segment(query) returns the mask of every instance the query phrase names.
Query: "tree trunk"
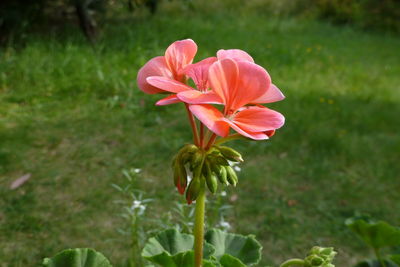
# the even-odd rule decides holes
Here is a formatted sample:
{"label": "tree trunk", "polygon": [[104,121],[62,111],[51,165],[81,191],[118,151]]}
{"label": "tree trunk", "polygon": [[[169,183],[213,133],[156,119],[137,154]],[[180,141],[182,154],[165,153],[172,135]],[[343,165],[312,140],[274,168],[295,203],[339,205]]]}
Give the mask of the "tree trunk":
{"label": "tree trunk", "polygon": [[88,7],[91,2],[91,0],[76,0],[75,3],[75,8],[76,12],[79,22],[80,27],[85,36],[91,44],[95,43],[97,33],[96,24],[93,18],[90,16]]}

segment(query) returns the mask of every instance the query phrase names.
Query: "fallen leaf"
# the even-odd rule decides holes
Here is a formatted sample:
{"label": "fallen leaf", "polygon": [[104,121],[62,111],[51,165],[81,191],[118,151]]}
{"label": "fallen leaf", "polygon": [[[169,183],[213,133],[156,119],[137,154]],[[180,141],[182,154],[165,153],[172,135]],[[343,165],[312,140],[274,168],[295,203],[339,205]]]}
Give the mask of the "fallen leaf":
{"label": "fallen leaf", "polygon": [[11,185],[10,184],[10,189],[13,190],[14,190],[21,186],[30,179],[31,175],[32,174],[28,173],[13,181]]}

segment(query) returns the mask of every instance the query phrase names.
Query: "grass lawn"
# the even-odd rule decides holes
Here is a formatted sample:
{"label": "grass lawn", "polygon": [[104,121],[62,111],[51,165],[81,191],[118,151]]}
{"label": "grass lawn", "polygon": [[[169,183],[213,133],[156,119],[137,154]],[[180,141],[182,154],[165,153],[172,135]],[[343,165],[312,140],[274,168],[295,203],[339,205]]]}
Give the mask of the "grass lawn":
{"label": "grass lawn", "polygon": [[[142,168],[139,184],[154,201],[148,211],[154,217],[168,210],[173,199],[183,201],[172,185],[170,159],[180,146],[192,138],[182,105],[155,107],[154,102],[160,97],[146,95],[137,89],[135,81],[137,70],[150,58],[163,54],[166,47],[176,39],[193,38],[199,46],[198,59],[214,55],[219,48],[239,48],[248,51],[258,63],[266,68],[286,96],[285,100],[269,106],[285,114],[286,124],[269,142],[236,142],[231,145],[242,152],[245,159],[237,188],[229,190],[229,196],[235,195],[234,201],[227,199],[234,207],[234,214],[227,219],[233,226],[232,231],[255,234],[264,247],[263,264],[277,264],[289,257],[303,255],[313,245],[333,246],[339,250],[336,266],[348,266],[372,254],[343,224],[344,220],[358,212],[399,225],[400,219],[400,169],[399,159],[400,145],[400,38],[376,33],[365,33],[349,28],[338,28],[323,24],[290,20],[277,20],[257,15],[183,15],[168,13],[151,18],[143,17],[105,25],[102,39],[94,51],[77,32],[63,37],[28,35],[26,44],[0,48],[0,266],[37,266],[41,259],[67,247],[92,247],[104,253],[117,266],[122,265],[129,253],[129,239],[115,231],[127,224],[120,216],[121,208],[113,202],[122,197],[111,187],[112,183],[122,184],[126,181],[121,172],[125,168]],[[28,182],[16,190],[8,189],[12,181],[27,173],[32,175]]]}

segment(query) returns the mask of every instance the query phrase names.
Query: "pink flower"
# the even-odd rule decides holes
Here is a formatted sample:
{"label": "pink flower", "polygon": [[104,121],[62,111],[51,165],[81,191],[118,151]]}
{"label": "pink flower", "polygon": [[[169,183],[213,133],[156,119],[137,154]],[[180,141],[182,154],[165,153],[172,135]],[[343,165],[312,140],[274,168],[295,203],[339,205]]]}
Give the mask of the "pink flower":
{"label": "pink flower", "polygon": [[218,60],[222,60],[223,59],[228,58],[232,59],[236,61],[246,61],[254,63],[254,61],[252,57],[246,52],[242,50],[238,49],[227,49],[229,50],[219,49],[221,50],[217,51],[217,56]]}
{"label": "pink flower", "polygon": [[[147,82],[151,85],[162,90],[173,93],[169,98],[178,98],[177,102],[183,102],[191,104],[204,103],[221,103],[221,98],[213,92],[209,90],[209,84],[208,79],[209,67],[218,59],[214,57],[209,57],[197,63],[187,65],[182,71],[182,73],[191,78],[195,84],[197,89],[191,87],[182,82],[174,80],[170,78],[157,76],[152,76],[147,78]],[[171,104],[168,98],[164,98],[156,103],[158,105],[164,105]]]}
{"label": "pink flower", "polygon": [[[187,65],[191,64],[197,51],[197,46],[195,42],[189,38],[185,40],[177,41],[171,44],[167,49],[164,56],[158,56],[148,61],[138,72],[137,79],[138,87],[144,92],[150,94],[164,93],[166,91],[152,85],[147,82],[147,77],[156,76],[168,78],[178,81],[184,82],[186,78],[183,70]],[[180,101],[175,97],[170,97],[165,101]]]}
{"label": "pink flower", "polygon": [[[246,52],[242,50],[238,49],[229,49],[227,50],[221,49],[217,52],[217,56],[218,60],[223,60],[221,59],[229,58],[236,61],[247,61],[253,63],[254,63],[254,61],[252,57]],[[269,103],[279,101],[285,98],[284,97],[283,95],[277,87],[273,84],[271,84],[272,89],[271,87],[270,89],[265,91],[265,94],[260,97],[253,102],[254,103]]]}
{"label": "pink flower", "polygon": [[230,127],[242,135],[255,140],[268,139],[266,132],[280,128],[284,123],[284,117],[279,113],[260,105],[254,106],[245,106],[249,104],[264,103],[269,103],[281,100],[285,97],[277,87],[272,85],[269,74],[261,67],[251,62],[248,57],[239,50],[231,51],[230,54],[240,55],[239,58],[247,58],[247,60],[233,59],[227,56],[227,50],[220,51],[218,52],[222,58],[210,66],[208,76],[208,81],[213,92],[221,98],[221,102],[224,106],[223,113],[214,106],[204,104],[190,105],[190,111],[204,124],[212,131],[220,136],[228,136]]}

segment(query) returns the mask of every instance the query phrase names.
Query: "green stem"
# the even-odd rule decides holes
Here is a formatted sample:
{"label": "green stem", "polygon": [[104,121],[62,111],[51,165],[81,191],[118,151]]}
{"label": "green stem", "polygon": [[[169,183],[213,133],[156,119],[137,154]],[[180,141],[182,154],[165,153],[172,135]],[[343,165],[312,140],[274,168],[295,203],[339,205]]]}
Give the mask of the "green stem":
{"label": "green stem", "polygon": [[199,146],[199,138],[197,128],[193,115],[189,109],[189,108],[188,104],[184,103],[187,113],[190,124],[192,129],[193,135],[193,139],[196,146]]}
{"label": "green stem", "polygon": [[288,267],[294,265],[300,266],[304,266],[304,260],[302,259],[290,259],[286,261],[279,266],[282,267]]}
{"label": "green stem", "polygon": [[382,267],[386,267],[386,264],[382,257],[380,253],[380,250],[379,249],[375,249],[374,247],[374,251],[379,262],[380,262],[380,266]]}
{"label": "green stem", "polygon": [[205,196],[204,183],[203,183],[200,190],[199,194],[196,200],[195,214],[194,235],[195,238],[194,243],[195,267],[201,267],[202,265],[203,251],[204,229],[205,206]]}
{"label": "green stem", "polygon": [[131,267],[141,266],[142,265],[141,261],[140,248],[139,241],[138,224],[137,217],[136,215],[132,215],[131,224],[131,237],[132,245],[131,249],[130,266]]}

